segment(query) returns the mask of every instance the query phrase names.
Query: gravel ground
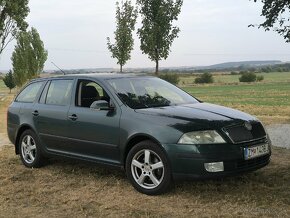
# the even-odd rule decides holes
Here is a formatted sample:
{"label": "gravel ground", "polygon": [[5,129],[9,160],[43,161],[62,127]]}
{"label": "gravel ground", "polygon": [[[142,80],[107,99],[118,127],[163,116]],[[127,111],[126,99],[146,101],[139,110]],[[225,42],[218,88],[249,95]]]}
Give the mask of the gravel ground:
{"label": "gravel ground", "polygon": [[[276,124],[274,125],[270,125],[266,127],[273,145],[277,147],[287,148],[290,149],[290,138],[289,140],[290,134],[290,124]],[[0,133],[0,147],[4,145],[6,145],[10,144],[10,143],[6,135],[7,134]]]}
{"label": "gravel ground", "polygon": [[271,125],[266,127],[271,140],[273,145],[279,147],[290,149],[290,124],[274,124],[276,125]]}

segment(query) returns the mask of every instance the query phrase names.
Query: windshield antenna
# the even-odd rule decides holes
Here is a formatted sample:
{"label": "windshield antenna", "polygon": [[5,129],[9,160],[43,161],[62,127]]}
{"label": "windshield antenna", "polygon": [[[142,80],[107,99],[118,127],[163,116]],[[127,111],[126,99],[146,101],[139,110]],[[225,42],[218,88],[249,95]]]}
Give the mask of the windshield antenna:
{"label": "windshield antenna", "polygon": [[51,62],[54,66],[60,70],[65,76],[67,74],[53,62]]}

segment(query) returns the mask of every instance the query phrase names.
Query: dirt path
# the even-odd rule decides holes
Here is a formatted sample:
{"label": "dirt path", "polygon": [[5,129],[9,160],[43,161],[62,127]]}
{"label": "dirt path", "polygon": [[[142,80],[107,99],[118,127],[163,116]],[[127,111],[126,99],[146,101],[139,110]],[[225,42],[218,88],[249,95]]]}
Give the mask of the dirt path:
{"label": "dirt path", "polygon": [[267,130],[270,136],[270,140],[271,139],[274,146],[290,149],[290,139],[289,141],[290,133],[290,124],[275,124],[267,126]]}
{"label": "dirt path", "polygon": [[2,133],[0,133],[0,148],[5,145],[10,145],[11,144],[6,134]]}

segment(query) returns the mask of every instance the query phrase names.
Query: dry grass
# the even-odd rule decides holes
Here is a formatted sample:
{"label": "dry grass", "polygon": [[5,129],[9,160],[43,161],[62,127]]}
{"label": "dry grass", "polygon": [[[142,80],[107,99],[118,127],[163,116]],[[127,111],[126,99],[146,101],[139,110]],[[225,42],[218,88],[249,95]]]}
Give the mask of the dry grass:
{"label": "dry grass", "polygon": [[[18,156],[14,154],[13,146],[4,146],[0,151],[0,217],[50,217],[102,217],[106,216],[113,217],[174,217],[178,216],[185,217],[259,217],[287,217],[290,213],[290,150],[274,148],[272,162],[268,167],[252,173],[232,178],[221,180],[197,182],[197,181],[178,183],[174,189],[165,195],[153,197],[146,196],[136,192],[125,177],[123,173],[117,170],[109,169],[90,164],[67,160],[53,160],[46,166],[40,169],[28,169],[23,166]],[[250,106],[233,102],[230,106],[249,112],[258,116],[268,123],[280,123],[289,119],[289,106]],[[6,133],[6,109],[15,94],[8,95],[8,91],[2,87],[0,81],[0,94],[4,93],[0,98],[0,133]]]}
{"label": "dry grass", "polygon": [[129,216],[138,217],[169,217],[178,216],[187,217],[192,216],[207,217],[211,216],[218,217],[286,217],[290,212],[290,150],[275,148],[272,163],[267,167],[258,171],[241,176],[219,180],[199,182],[195,181],[177,184],[174,190],[164,195],[153,197],[143,195],[135,191],[122,172],[103,168],[89,164],[66,160],[54,160],[48,165],[40,169],[26,169],[15,155],[12,146],[6,146],[0,153],[0,216],[7,217],[30,217],[33,213],[33,217],[46,217],[48,214],[53,217],[77,217],[96,216],[125,217]]}
{"label": "dry grass", "polygon": [[0,133],[6,133],[7,125],[6,121],[7,119],[7,108],[9,104],[10,104],[14,97],[16,92],[16,90],[12,90],[12,91],[10,94],[9,91],[4,85],[3,81],[1,79],[0,81]]}

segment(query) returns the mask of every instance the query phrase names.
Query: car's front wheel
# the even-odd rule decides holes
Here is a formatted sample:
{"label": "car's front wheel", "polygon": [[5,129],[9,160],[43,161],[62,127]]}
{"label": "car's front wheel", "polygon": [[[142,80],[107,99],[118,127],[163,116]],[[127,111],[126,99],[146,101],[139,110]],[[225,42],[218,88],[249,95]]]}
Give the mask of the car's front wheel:
{"label": "car's front wheel", "polygon": [[41,153],[40,144],[40,143],[37,136],[34,132],[30,130],[27,130],[22,133],[22,134],[19,141],[19,145],[20,157],[23,163],[26,167],[34,167],[36,168],[42,166],[44,159]]}
{"label": "car's front wheel", "polygon": [[171,181],[171,174],[170,165],[166,156],[163,150],[156,144],[150,141],[143,141],[134,146],[130,151],[127,158],[126,163],[126,171],[127,175],[135,189],[142,193],[150,195],[155,195],[160,194],[166,191],[170,187]]}

